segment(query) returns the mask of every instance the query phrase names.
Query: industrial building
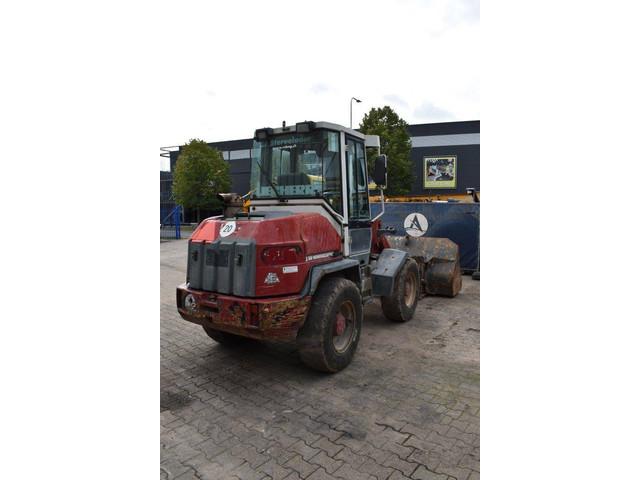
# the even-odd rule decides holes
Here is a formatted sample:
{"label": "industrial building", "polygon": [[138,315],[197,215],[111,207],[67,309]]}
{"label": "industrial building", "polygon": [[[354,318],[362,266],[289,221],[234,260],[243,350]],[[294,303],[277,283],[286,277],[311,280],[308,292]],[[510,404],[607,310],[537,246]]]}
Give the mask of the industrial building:
{"label": "industrial building", "polygon": [[[411,139],[411,158],[413,162],[415,179],[410,192],[406,197],[393,200],[463,200],[467,198],[467,189],[472,188],[480,192],[480,120],[418,124],[408,125],[407,129]],[[250,155],[253,138],[213,142],[208,144],[221,151],[224,159],[229,162],[232,181],[232,191],[243,194],[249,190],[250,174]],[[172,174],[180,152],[180,148],[165,152],[170,160],[170,172],[161,172],[161,223],[174,207],[170,197]],[[189,222],[195,221],[191,212],[186,211],[184,221]]]}

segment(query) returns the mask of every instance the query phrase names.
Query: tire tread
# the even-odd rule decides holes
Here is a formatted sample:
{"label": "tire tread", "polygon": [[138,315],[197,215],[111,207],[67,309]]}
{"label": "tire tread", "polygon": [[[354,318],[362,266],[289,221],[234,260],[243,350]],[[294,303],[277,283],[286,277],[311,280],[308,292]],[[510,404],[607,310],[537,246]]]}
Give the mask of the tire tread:
{"label": "tire tread", "polygon": [[354,283],[346,278],[338,277],[331,277],[322,281],[315,293],[307,318],[298,335],[298,349],[301,360],[308,366],[319,371],[330,372],[337,372],[349,364],[356,348],[350,348],[346,356],[341,358],[339,364],[327,354],[327,348],[334,348],[325,344],[326,340],[325,335],[326,329],[331,327],[328,323],[331,319],[331,312],[338,299],[345,291],[350,291],[347,295],[354,295],[357,304],[355,306],[357,319],[356,324],[358,329],[354,343],[357,348],[361,328],[362,312],[362,304],[359,291]]}
{"label": "tire tread", "polygon": [[[401,323],[409,321],[413,317],[419,296],[420,292],[420,278],[419,269],[417,263],[413,258],[409,258],[405,263],[397,277],[395,282],[394,289],[391,295],[381,297],[381,304],[383,312],[386,318],[392,321]],[[403,288],[405,284],[405,277],[410,269],[414,269],[417,276],[417,282],[418,290],[414,304],[412,308],[408,308],[404,303],[404,292]]]}

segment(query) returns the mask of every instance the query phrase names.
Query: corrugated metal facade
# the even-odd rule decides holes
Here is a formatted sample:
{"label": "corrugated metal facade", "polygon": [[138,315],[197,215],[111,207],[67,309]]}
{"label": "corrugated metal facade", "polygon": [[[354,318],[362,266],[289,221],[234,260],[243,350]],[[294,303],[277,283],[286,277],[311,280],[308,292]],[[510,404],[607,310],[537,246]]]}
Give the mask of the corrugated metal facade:
{"label": "corrugated metal facade", "polygon": [[[448,196],[465,194],[467,188],[474,188],[480,192],[480,121],[463,121],[408,125],[408,131],[412,140],[411,158],[414,164],[414,172],[415,178],[410,195]],[[250,170],[250,150],[252,146],[252,138],[236,140],[216,142],[208,144],[223,152],[224,159],[229,161],[232,178],[232,191],[243,194],[249,190]],[[425,167],[424,157],[456,156],[456,188],[425,188],[424,183]],[[180,151],[170,153],[171,172],[173,170]]]}
{"label": "corrugated metal facade", "polygon": [[[411,158],[413,162],[415,179],[410,194],[414,195],[445,196],[466,194],[466,188],[475,188],[479,193],[480,189],[480,121],[465,121],[461,122],[449,122],[426,124],[409,125],[408,130],[412,141]],[[456,156],[456,183],[455,188],[425,188],[424,182],[425,168],[424,161],[425,157],[437,157],[440,157]]]}

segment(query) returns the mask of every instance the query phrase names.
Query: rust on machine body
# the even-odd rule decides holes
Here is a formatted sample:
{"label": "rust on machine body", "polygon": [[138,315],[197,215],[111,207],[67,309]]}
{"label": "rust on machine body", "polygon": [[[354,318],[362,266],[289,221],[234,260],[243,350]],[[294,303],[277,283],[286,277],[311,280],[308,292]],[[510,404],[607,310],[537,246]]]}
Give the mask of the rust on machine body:
{"label": "rust on machine body", "polygon": [[280,299],[244,299],[231,296],[193,290],[184,284],[177,288],[178,305],[184,305],[183,297],[189,294],[193,295],[197,301],[193,309],[178,306],[178,312],[185,320],[226,332],[263,340],[270,340],[286,342],[295,341],[296,336],[304,321],[311,302],[311,296],[291,297]]}
{"label": "rust on machine body", "polygon": [[423,282],[424,288],[427,294],[454,297],[459,293],[462,284],[458,245],[447,238],[399,236],[386,235],[386,239],[390,247],[405,251],[422,265],[424,269]]}

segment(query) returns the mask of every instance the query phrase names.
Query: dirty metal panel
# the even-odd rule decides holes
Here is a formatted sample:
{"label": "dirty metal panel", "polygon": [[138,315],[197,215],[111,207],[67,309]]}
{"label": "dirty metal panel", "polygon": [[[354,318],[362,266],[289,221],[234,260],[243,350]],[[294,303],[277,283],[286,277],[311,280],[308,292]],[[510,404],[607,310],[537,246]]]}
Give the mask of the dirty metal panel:
{"label": "dirty metal panel", "polygon": [[234,254],[234,240],[223,239],[218,244],[217,248],[216,265],[217,291],[221,293],[230,294],[232,293],[233,283],[233,277],[234,271],[232,259]]}
{"label": "dirty metal panel", "polygon": [[254,238],[244,239],[238,238],[234,244],[233,268],[234,272],[233,277],[233,294],[242,297],[254,296],[256,280],[255,278],[256,266],[256,243]]}
{"label": "dirty metal panel", "polygon": [[202,289],[209,291],[216,291],[217,287],[217,278],[216,271],[218,248],[219,241],[212,244],[207,244],[205,248],[205,259],[203,267],[203,274]]}
{"label": "dirty metal panel", "polygon": [[461,289],[461,273],[459,257],[459,250],[457,244],[446,238],[422,237],[410,237],[386,236],[387,240],[392,248],[403,250],[425,266],[424,284],[426,292],[433,295],[456,296]]}
{"label": "dirty metal panel", "polygon": [[372,280],[372,295],[377,296],[388,296],[392,294],[396,276],[404,264],[408,256],[407,252],[402,250],[391,248],[387,248],[382,251],[377,260],[376,265],[371,274]]}
{"label": "dirty metal panel", "polygon": [[425,274],[425,280],[426,290],[428,294],[452,297],[456,296],[460,291],[462,283],[460,266],[459,262],[440,262],[436,261],[428,264]]}
{"label": "dirty metal panel", "polygon": [[305,288],[303,292],[313,294],[316,290],[323,276],[338,271],[359,267],[359,263],[356,259],[346,258],[344,259],[324,264],[317,265],[312,268],[310,276],[310,280],[308,290]]}
{"label": "dirty metal panel", "polygon": [[[295,341],[299,329],[303,324],[310,306],[311,296],[288,298],[276,301],[263,299],[248,300],[208,292],[196,291],[182,285],[177,288],[176,299],[179,313],[185,320],[202,325],[243,336],[267,340],[284,341]],[[192,309],[188,309],[183,305],[185,297],[190,292],[196,299],[196,306]]]}
{"label": "dirty metal panel", "polygon": [[233,238],[219,239],[211,243],[189,241],[188,278],[191,288],[226,294],[234,294],[241,297],[255,296],[256,254],[255,239]]}
{"label": "dirty metal panel", "polygon": [[202,288],[202,268],[204,261],[203,254],[204,244],[201,242],[194,242],[190,240],[188,244],[188,253],[187,276],[187,281],[191,284],[192,288],[198,289]]}
{"label": "dirty metal panel", "polygon": [[295,339],[298,330],[304,322],[310,303],[311,297],[304,297],[302,298],[279,302],[267,305],[260,310],[260,324],[261,328],[265,333],[265,338],[276,340],[288,340]]}
{"label": "dirty metal panel", "polygon": [[[461,268],[468,271],[478,270],[479,264],[479,240],[480,218],[480,203],[468,203],[406,202],[385,202],[385,210],[382,220],[383,227],[389,227],[395,229],[395,235],[401,236],[405,234],[404,221],[408,215],[415,213],[421,213],[427,218],[429,226],[425,236],[437,238],[447,238],[455,242],[459,247]],[[380,213],[380,204],[376,202],[371,204],[372,217]]]}
{"label": "dirty metal panel", "polygon": [[350,242],[351,242],[350,249],[350,257],[356,259],[362,264],[368,263],[371,246],[371,239],[372,231],[370,226],[366,228],[354,228],[349,230]]}

